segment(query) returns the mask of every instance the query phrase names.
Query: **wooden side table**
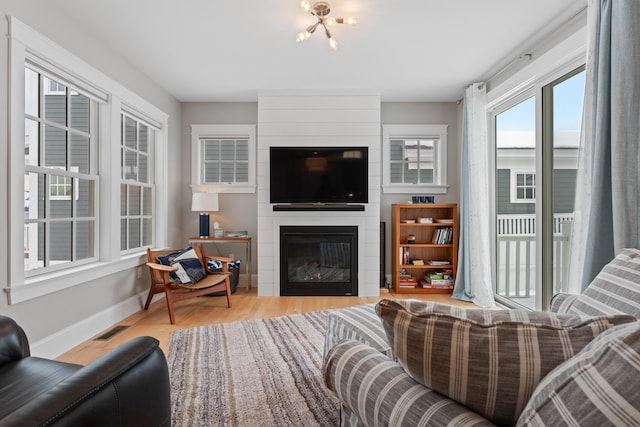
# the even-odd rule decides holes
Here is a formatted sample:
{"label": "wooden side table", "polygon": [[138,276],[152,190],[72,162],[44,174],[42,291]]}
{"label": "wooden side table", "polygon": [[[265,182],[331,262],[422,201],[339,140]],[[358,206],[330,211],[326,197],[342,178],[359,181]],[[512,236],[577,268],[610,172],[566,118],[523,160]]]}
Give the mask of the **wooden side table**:
{"label": "wooden side table", "polygon": [[252,238],[249,236],[245,236],[241,237],[209,237],[205,238],[195,237],[189,237],[189,243],[202,243],[204,244],[211,243],[215,244],[220,243],[242,243],[245,245],[246,255],[246,273],[248,277],[248,290],[252,289],[251,288],[251,250]]}

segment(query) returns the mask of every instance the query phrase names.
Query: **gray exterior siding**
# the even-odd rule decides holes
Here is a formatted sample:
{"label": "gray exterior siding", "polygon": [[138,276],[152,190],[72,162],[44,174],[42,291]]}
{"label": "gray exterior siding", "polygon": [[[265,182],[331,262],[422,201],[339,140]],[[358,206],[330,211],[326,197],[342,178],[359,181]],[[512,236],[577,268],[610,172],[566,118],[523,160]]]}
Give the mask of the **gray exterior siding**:
{"label": "gray exterior siding", "polygon": [[[67,165],[67,132],[49,125],[45,125],[43,158],[41,162],[43,166],[64,168],[77,167],[79,172],[88,173],[90,149],[88,138],[75,134],[70,135],[70,165]],[[59,223],[50,223],[49,238],[50,261],[68,261],[72,259],[72,242],[76,241],[76,260],[93,256],[93,228],[88,221],[77,222],[74,236],[71,220]],[[90,183],[84,180],[73,184],[80,188],[74,188],[70,199],[49,201],[49,212],[45,213],[47,218],[72,218],[72,202],[76,204],[76,219],[93,215],[93,192]],[[81,95],[72,95],[69,121],[72,128],[85,132],[89,130],[89,99]],[[66,124],[67,116],[66,95],[45,95],[44,116],[47,120],[62,124]],[[38,206],[39,212],[45,212],[44,197],[50,190],[45,187],[43,177],[38,180]],[[45,230],[39,226],[38,239],[38,249],[39,259],[43,260],[45,253]]]}
{"label": "gray exterior siding", "polygon": [[[511,171],[508,169],[500,169],[496,171],[496,211],[498,215],[525,214],[535,214],[535,203],[511,203],[510,195],[511,181]],[[556,169],[554,172],[554,213],[570,213],[574,211],[574,205],[576,181],[576,169]]]}

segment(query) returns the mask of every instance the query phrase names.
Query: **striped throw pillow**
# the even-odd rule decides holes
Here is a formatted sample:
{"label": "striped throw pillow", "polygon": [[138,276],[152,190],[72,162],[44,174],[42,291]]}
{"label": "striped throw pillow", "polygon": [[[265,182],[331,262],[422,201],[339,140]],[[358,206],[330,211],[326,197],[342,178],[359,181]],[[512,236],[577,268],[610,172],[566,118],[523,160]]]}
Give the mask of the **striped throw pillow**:
{"label": "striped throw pillow", "polygon": [[580,296],[575,299],[570,306],[565,308],[566,312],[594,316],[606,314],[630,314],[640,319],[640,249],[625,248],[613,260],[603,267],[601,271]]}
{"label": "striped throw pillow", "polygon": [[518,426],[547,426],[551,425],[598,426],[640,426],[640,321],[613,328],[601,334],[575,356],[557,367],[540,382],[518,421]]}
{"label": "striped throw pillow", "polygon": [[442,304],[413,300],[382,300],[377,304],[376,309],[396,357],[405,370],[418,382],[461,403],[496,424],[511,425],[515,423],[541,379],[554,368],[580,351],[600,333],[614,326],[635,321],[635,317],[624,315],[593,317],[522,310],[502,310],[468,309]]}

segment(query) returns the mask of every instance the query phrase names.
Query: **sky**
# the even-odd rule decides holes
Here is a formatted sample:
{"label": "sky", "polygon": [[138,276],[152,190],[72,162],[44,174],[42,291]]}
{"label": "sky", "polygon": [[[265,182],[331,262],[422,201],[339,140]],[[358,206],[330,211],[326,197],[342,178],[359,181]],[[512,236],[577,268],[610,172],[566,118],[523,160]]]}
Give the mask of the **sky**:
{"label": "sky", "polygon": [[[586,72],[583,71],[578,74],[568,79],[554,87],[554,123],[555,131],[580,131],[582,114],[585,80]],[[531,97],[497,116],[497,131],[535,131],[535,98]]]}

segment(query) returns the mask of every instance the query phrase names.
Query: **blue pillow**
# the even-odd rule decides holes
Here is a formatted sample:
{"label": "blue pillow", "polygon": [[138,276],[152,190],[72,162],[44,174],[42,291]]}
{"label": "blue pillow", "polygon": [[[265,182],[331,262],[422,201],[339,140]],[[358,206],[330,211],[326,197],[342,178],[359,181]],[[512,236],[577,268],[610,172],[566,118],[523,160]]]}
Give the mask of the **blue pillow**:
{"label": "blue pillow", "polygon": [[168,255],[159,256],[158,255],[157,260],[160,264],[170,266],[173,262],[175,258],[186,252],[193,249],[190,245],[188,247],[179,251],[167,254]]}
{"label": "blue pillow", "polygon": [[[207,262],[208,268],[213,271],[222,271],[222,262],[218,260],[209,259]],[[227,263],[227,266],[229,270],[231,270],[235,268],[239,268],[241,263],[241,260],[235,260],[237,261]]]}

